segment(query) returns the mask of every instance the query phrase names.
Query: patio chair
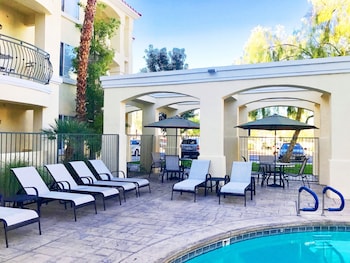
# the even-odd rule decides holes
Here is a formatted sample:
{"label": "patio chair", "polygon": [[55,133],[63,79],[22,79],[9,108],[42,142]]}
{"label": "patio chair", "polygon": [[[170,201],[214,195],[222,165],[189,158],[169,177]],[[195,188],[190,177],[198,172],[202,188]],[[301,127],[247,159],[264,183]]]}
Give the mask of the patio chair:
{"label": "patio chair", "polygon": [[260,174],[262,176],[261,185],[262,186],[263,186],[265,181],[267,182],[270,176],[274,174],[276,172],[275,169],[274,162],[275,164],[275,156],[271,155],[260,155],[259,158],[259,168],[257,177],[257,181],[259,181]]}
{"label": "patio chair", "polygon": [[288,188],[289,186],[289,178],[292,177],[301,179],[303,186],[306,186],[306,183],[309,188],[310,188],[310,184],[307,178],[307,176],[304,172],[308,160],[309,159],[305,157],[303,160],[303,161],[298,172],[299,173],[286,173],[283,175],[283,179],[287,181]]}
{"label": "patio chair", "polygon": [[34,195],[38,197],[39,208],[43,202],[54,201],[60,201],[64,203],[66,209],[66,204],[70,203],[73,208],[75,221],[77,221],[76,214],[76,209],[83,207],[87,205],[94,205],[95,213],[96,215],[97,213],[95,198],[92,195],[88,194],[72,193],[55,191],[51,191],[45,183],[38,172],[35,167],[22,167],[18,168],[11,168],[11,170],[16,177],[23,188],[28,195]]}
{"label": "patio chair", "polygon": [[95,159],[97,160],[88,160],[87,164],[91,169],[94,172],[99,176],[101,180],[106,180],[110,181],[123,182],[134,183],[136,186],[138,194],[140,197],[140,193],[139,189],[144,187],[148,187],[149,188],[149,192],[151,192],[150,182],[146,179],[142,178],[129,178],[125,176],[125,172],[121,171],[116,171],[119,172],[117,173],[122,175],[122,177],[118,177],[113,175],[117,172],[111,172],[102,160],[101,160]]}
{"label": "patio chair", "polygon": [[[34,223],[38,223],[39,233],[41,236],[41,229],[40,218],[37,212],[33,210],[27,209],[16,208],[8,207],[4,207],[0,206],[0,220],[3,224],[4,229],[5,241],[6,247],[8,247],[8,234],[7,236],[8,231],[27,225]],[[0,205],[1,203],[1,194],[0,196]]]}
{"label": "patio chair", "polygon": [[136,197],[137,195],[138,197],[137,189],[134,183],[126,182],[109,181],[99,180],[95,177],[94,173],[92,172],[84,161],[72,161],[67,164],[67,168],[69,171],[73,176],[77,182],[79,184],[83,184],[87,185],[96,186],[113,187],[123,191],[123,197],[125,202],[126,200],[126,192],[132,191],[135,190]]}
{"label": "patio chair", "polygon": [[198,190],[199,187],[204,187],[205,189],[205,194],[206,196],[207,186],[207,182],[210,175],[209,172],[210,160],[193,160],[191,166],[191,167],[188,178],[180,182],[174,184],[172,188],[171,201],[173,198],[173,193],[176,192],[180,192],[181,195],[184,192],[194,193],[194,202],[196,202],[196,194]]}
{"label": "patio chair", "polygon": [[169,178],[169,173],[170,175],[170,179],[176,177],[176,174],[180,182],[181,178],[182,180],[184,175],[182,167],[180,165],[180,160],[178,155],[166,155],[165,158],[165,165],[163,169],[162,178],[162,184],[164,180],[164,178],[165,174],[168,180]]}
{"label": "patio chair", "polygon": [[108,187],[96,186],[78,185],[67,169],[63,164],[51,164],[49,165],[45,165],[46,168],[55,181],[58,186],[61,190],[71,192],[85,193],[90,194],[96,196],[101,196],[102,198],[104,210],[106,210],[105,200],[108,199],[115,198],[119,199],[119,204],[121,204],[121,201],[118,189]]}
{"label": "patio chair", "polygon": [[153,152],[151,153],[152,157],[152,163],[150,169],[149,176],[149,178],[151,174],[153,169],[160,168],[161,173],[163,168],[164,162],[164,161],[161,157],[161,153],[159,152]]}
{"label": "patio chair", "polygon": [[244,196],[244,204],[246,207],[246,192],[249,191],[251,192],[251,200],[253,200],[253,192],[255,195],[255,181],[251,174],[252,166],[252,162],[233,162],[232,167],[230,178],[228,183],[221,187],[218,194],[219,200],[220,205],[220,198],[222,194],[225,198],[227,195],[238,196]]}

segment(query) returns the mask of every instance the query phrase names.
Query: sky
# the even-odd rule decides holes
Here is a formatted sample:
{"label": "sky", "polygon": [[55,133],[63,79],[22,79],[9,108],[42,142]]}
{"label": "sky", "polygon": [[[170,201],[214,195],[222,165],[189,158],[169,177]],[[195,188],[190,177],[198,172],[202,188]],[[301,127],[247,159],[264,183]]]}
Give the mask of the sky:
{"label": "sky", "polygon": [[259,25],[265,27],[275,28],[278,24],[285,26],[286,32],[290,34],[301,26],[301,19],[307,14],[311,6],[307,0],[190,0],[124,0],[142,16],[134,22],[133,38],[133,72],[137,73],[146,66],[144,58],[145,51],[151,43],[157,49],[165,48],[170,51],[174,48],[185,48],[186,62],[190,69],[233,65],[236,60],[242,57],[244,46],[248,39],[253,28]]}

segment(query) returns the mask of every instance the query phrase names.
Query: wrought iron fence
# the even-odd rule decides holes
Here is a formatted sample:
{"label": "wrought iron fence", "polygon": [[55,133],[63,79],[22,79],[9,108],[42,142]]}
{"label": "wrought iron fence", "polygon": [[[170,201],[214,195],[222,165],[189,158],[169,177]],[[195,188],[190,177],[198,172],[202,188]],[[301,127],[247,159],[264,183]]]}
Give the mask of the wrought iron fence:
{"label": "wrought iron fence", "polygon": [[51,62],[50,61],[50,55],[43,50],[35,46],[23,41],[4,35],[0,34],[0,74],[14,76],[31,80],[44,84],[48,84],[52,76],[53,71]]}
{"label": "wrought iron fence", "polygon": [[69,134],[49,135],[42,133],[27,133],[1,132],[0,135],[0,194],[7,196],[16,193],[20,188],[15,178],[11,175],[10,168],[26,166],[32,166],[36,167],[43,177],[46,182],[50,184],[51,178],[44,169],[44,164],[62,163],[77,160],[98,159],[102,159],[111,170],[118,170],[119,166],[118,162],[119,158],[119,136],[115,134]]}
{"label": "wrought iron fence", "polygon": [[[275,159],[278,160],[285,154],[286,146],[290,143],[291,139],[290,137],[262,137],[242,136],[239,138],[240,148],[240,155],[246,159],[255,162],[259,162],[259,156],[264,155],[270,155],[275,156]],[[307,172],[317,177],[319,174],[319,142],[318,138],[312,137],[299,137],[297,140],[297,147],[293,151],[291,159],[291,162],[300,163],[304,157],[308,157],[307,168]],[[295,167],[298,168],[298,165]]]}

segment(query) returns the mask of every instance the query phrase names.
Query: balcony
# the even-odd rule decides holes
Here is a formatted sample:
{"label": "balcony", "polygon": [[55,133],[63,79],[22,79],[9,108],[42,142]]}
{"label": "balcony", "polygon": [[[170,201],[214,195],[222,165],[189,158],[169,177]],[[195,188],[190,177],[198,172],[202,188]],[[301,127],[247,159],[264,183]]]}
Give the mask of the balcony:
{"label": "balcony", "polygon": [[50,60],[50,55],[43,50],[35,46],[20,40],[7,36],[0,34],[0,74],[5,75],[16,77],[23,79],[31,80],[43,84],[48,84],[52,76],[53,69]]}

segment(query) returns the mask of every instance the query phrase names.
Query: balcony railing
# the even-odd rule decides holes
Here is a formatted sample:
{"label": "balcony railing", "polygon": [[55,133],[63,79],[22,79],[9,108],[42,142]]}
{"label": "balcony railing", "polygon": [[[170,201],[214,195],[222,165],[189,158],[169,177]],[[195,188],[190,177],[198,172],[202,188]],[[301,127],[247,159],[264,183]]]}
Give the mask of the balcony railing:
{"label": "balcony railing", "polygon": [[53,69],[50,60],[50,55],[43,50],[35,46],[20,40],[7,36],[0,34],[0,74],[6,75],[13,76],[38,82],[42,84],[48,84],[52,76]]}

